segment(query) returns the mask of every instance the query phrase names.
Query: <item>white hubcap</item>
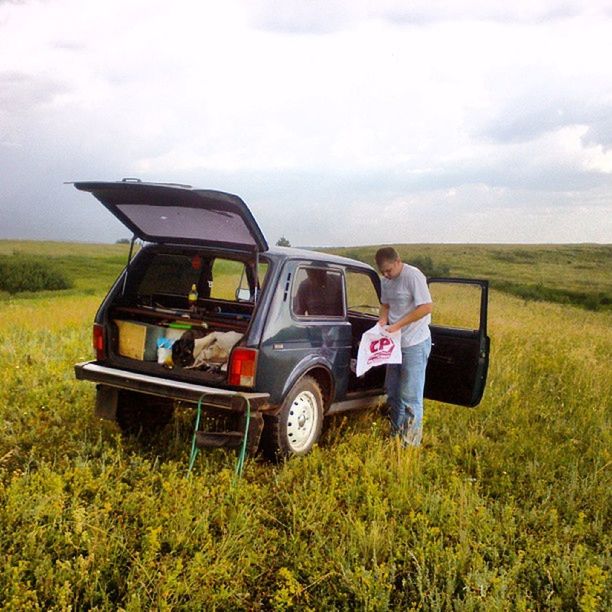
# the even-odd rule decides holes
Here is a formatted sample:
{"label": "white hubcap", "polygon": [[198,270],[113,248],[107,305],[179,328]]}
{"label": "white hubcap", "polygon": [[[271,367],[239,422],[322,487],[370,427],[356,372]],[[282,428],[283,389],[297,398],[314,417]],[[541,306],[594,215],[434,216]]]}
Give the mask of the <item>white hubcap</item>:
{"label": "white hubcap", "polygon": [[293,451],[300,451],[309,446],[317,429],[318,414],[315,396],[310,391],[303,391],[296,396],[290,408],[287,423],[287,432],[289,444]]}

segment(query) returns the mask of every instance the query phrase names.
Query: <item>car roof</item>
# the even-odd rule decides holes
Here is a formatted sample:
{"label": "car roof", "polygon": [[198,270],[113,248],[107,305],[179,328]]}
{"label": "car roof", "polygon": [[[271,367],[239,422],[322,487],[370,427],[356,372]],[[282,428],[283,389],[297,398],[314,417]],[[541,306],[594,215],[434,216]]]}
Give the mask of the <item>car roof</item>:
{"label": "car roof", "polygon": [[332,254],[304,248],[287,247],[275,246],[271,246],[264,254],[269,255],[277,259],[298,259],[324,263],[329,263],[344,266],[350,266],[354,268],[359,268],[370,271],[374,270],[369,264],[356,260]]}

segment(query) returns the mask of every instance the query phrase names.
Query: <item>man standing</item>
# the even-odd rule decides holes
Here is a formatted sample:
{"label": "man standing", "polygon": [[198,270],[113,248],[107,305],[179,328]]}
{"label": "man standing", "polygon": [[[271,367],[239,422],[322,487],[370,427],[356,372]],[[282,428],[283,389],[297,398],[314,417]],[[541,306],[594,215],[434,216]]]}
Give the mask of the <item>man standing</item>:
{"label": "man standing", "polygon": [[378,250],[375,256],[378,268],[383,276],[379,324],[390,332],[401,330],[402,364],[387,365],[385,384],[390,412],[392,435],[400,436],[403,444],[419,446],[422,435],[423,399],[426,366],[431,349],[431,337],[429,326],[431,321],[432,301],[425,276],[420,270],[402,262],[396,250],[391,247],[385,247]]}

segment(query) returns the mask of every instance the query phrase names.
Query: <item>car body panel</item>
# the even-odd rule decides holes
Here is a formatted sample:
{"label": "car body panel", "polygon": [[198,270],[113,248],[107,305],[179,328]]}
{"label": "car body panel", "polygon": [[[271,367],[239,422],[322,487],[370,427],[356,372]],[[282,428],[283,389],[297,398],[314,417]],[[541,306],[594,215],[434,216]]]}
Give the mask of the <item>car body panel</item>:
{"label": "car body panel", "polygon": [[321,267],[336,272],[342,273],[342,268],[335,263],[331,265],[326,260],[314,258],[308,253],[308,259],[289,259],[285,261],[277,277],[277,288],[271,304],[260,341],[259,350],[258,380],[275,381],[271,384],[266,385],[266,391],[270,393],[271,402],[280,402],[298,378],[309,370],[321,366],[332,374],[334,393],[332,401],[343,398],[347,391],[351,346],[351,326],[345,316],[329,318],[309,317],[298,317],[292,313],[291,302],[297,268],[302,266],[313,267]]}

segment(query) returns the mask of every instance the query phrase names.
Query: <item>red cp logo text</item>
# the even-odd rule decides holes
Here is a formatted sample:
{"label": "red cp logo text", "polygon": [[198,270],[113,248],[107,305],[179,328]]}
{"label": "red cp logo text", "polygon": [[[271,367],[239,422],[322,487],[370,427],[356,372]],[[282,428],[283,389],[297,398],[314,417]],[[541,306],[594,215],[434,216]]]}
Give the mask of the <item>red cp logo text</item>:
{"label": "red cp logo text", "polygon": [[383,338],[375,340],[370,343],[370,352],[373,353],[380,351],[384,351],[393,346],[393,342],[390,338],[383,337]]}

